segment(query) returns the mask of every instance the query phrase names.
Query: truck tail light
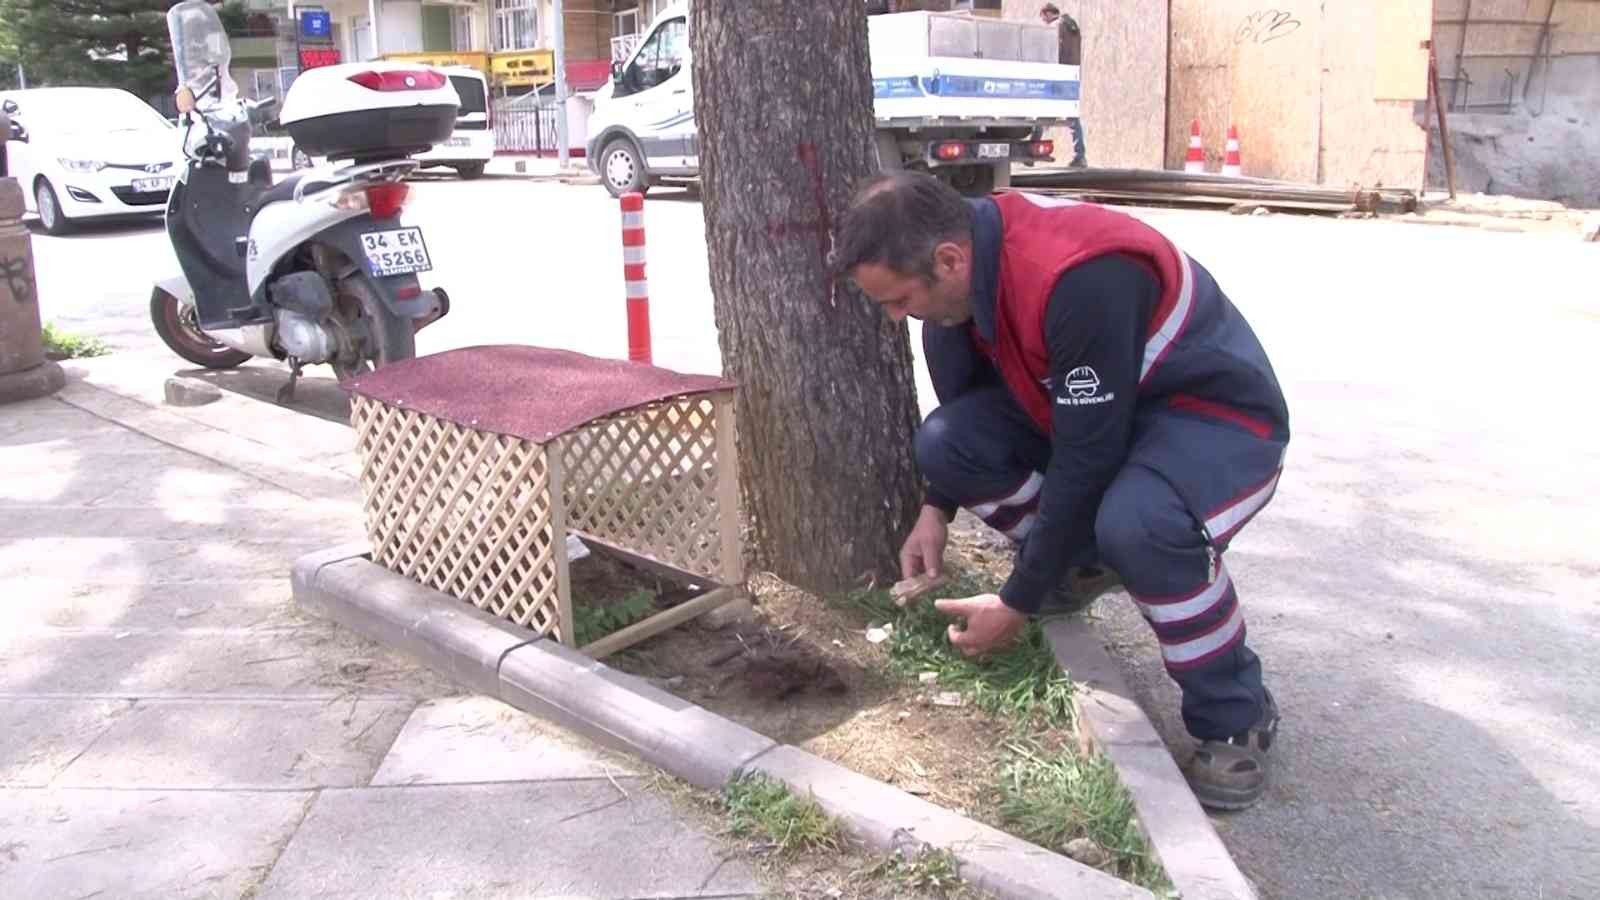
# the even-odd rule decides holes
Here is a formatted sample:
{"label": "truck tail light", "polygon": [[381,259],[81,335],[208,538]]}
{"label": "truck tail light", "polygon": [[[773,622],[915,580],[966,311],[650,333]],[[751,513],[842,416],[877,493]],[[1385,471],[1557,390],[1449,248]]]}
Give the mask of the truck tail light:
{"label": "truck tail light", "polygon": [[938,159],[946,161],[958,160],[966,154],[966,146],[960,141],[946,141],[936,145],[934,154]]}
{"label": "truck tail light", "polygon": [[437,89],[443,87],[447,80],[445,75],[437,71],[418,69],[412,70],[369,71],[362,72],[349,76],[348,80],[370,90],[382,92],[390,92]]}
{"label": "truck tail light", "polygon": [[1032,142],[1029,146],[1029,151],[1032,156],[1037,157],[1047,157],[1052,155],[1054,148],[1053,140],[1040,140]]}

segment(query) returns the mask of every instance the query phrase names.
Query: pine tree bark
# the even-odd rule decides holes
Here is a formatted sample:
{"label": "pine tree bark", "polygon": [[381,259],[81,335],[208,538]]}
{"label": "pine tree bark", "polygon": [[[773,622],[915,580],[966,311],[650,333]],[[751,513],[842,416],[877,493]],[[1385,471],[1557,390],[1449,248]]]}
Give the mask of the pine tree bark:
{"label": "pine tree bark", "polygon": [[834,228],[856,183],[877,170],[865,8],[860,0],[695,0],[690,25],[702,192],[711,278],[724,374],[740,383],[738,437],[744,502],[763,567],[810,591],[837,591],[867,574],[896,575],[898,547],[921,505],[911,446],[919,418],[906,327],[893,324],[851,286],[831,280],[827,262]]}

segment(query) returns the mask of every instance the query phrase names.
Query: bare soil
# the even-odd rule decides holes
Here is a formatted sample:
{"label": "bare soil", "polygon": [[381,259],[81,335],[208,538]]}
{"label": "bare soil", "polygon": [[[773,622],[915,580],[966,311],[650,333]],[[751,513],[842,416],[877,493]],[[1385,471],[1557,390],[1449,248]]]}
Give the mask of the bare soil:
{"label": "bare soil", "polygon": [[[648,679],[664,689],[783,743],[793,744],[846,767],[992,825],[997,824],[984,802],[1008,728],[975,708],[934,705],[938,684],[907,683],[886,671],[887,652],[866,638],[871,623],[856,609],[824,602],[769,575],[753,577],[751,585],[760,621],[714,632],[693,621],[606,659],[607,664]],[[598,554],[573,566],[575,605],[610,603],[641,587],[662,593],[657,603],[664,608],[679,600],[665,583]],[[957,533],[951,547],[973,567],[989,561],[983,547]]]}

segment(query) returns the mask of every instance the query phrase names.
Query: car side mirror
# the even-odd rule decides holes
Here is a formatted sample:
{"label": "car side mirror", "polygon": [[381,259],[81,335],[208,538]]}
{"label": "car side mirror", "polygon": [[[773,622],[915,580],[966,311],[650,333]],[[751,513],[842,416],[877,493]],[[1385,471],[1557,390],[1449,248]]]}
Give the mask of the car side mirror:
{"label": "car side mirror", "polygon": [[7,99],[0,106],[0,110],[2,110],[9,116],[19,113],[19,105],[13,100]]}
{"label": "car side mirror", "polygon": [[621,82],[623,71],[623,62],[620,60],[613,60],[611,66],[611,77],[614,82]]}

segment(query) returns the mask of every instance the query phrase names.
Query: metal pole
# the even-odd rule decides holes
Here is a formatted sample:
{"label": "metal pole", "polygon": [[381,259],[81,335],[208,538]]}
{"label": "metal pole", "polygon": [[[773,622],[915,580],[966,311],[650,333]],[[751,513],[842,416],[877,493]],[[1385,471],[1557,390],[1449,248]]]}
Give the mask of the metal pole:
{"label": "metal pole", "polygon": [[379,23],[379,0],[368,0],[369,6],[369,17],[371,37],[371,51],[375,60],[382,57]]}
{"label": "metal pole", "polygon": [[1455,169],[1450,137],[1446,121],[1445,100],[1440,94],[1437,62],[1434,53],[1430,48],[1429,67],[1430,85],[1439,124],[1440,140],[1445,165],[1447,184],[1450,200],[1456,200]]}
{"label": "metal pole", "polygon": [[556,117],[558,164],[563,170],[569,165],[569,152],[567,106],[567,81],[565,69],[566,57],[565,49],[563,0],[553,0],[554,36],[553,40],[557,106]]}
{"label": "metal pole", "polygon": [[19,89],[23,90],[27,90],[27,83],[24,69],[20,60],[17,64],[17,69],[19,84]]}

